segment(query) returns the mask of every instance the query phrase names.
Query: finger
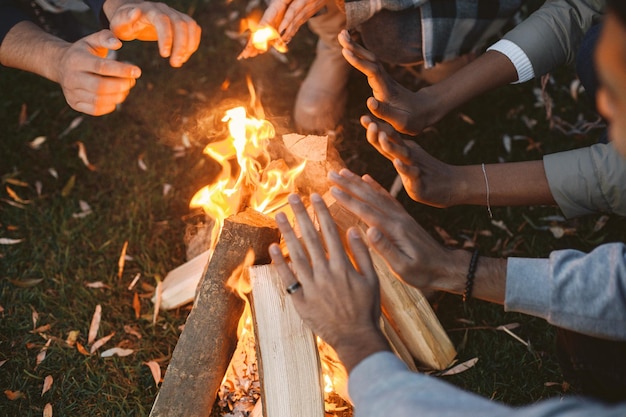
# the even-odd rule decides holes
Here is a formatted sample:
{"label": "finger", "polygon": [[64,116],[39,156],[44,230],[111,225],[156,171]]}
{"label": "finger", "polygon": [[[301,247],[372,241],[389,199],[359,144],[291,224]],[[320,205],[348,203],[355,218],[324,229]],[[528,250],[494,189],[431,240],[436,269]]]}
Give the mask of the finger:
{"label": "finger", "polygon": [[393,126],[398,132],[409,134],[415,134],[406,128],[406,124],[407,116],[406,112],[399,110],[392,106],[382,101],[378,100],[371,96],[367,101],[367,106],[374,116],[387,122]]}
{"label": "finger", "polygon": [[347,233],[347,236],[350,250],[360,273],[369,284],[377,283],[377,277],[369,250],[362,238],[360,232],[355,228],[350,228]]}
{"label": "finger", "polygon": [[344,248],[335,223],[329,211],[322,198],[319,194],[312,194],[310,197],[312,203],[319,221],[326,247],[330,257],[335,260],[346,263],[350,263]]}
{"label": "finger", "polygon": [[189,56],[187,50],[189,41],[188,22],[182,19],[171,19],[170,25],[173,35],[170,59],[170,65],[173,67],[180,67],[186,61]]}
{"label": "finger", "polygon": [[320,264],[327,262],[325,250],[320,240],[319,235],[312,222],[307,212],[305,207],[300,198],[297,194],[292,194],[287,198],[294,213],[300,229],[304,243],[313,264],[319,263]]}
{"label": "finger", "polygon": [[126,99],[128,92],[123,92],[105,95],[97,95],[84,90],[75,90],[67,100],[68,104],[74,109],[83,113],[95,116],[99,116],[113,112],[118,104],[122,102]]}
{"label": "finger", "polygon": [[369,243],[374,249],[385,261],[393,270],[393,266],[402,264],[406,261],[406,257],[402,251],[386,237],[384,233],[376,227],[371,227],[366,231],[366,236]]}
{"label": "finger", "polygon": [[364,74],[369,77],[377,77],[379,73],[379,68],[377,63],[367,60],[363,59],[355,54],[355,53],[347,48],[342,49],[342,54],[348,63],[358,70]]}
{"label": "finger", "polygon": [[99,57],[103,58],[107,56],[109,50],[119,50],[122,46],[122,42],[109,30],[103,30],[87,36],[82,40],[87,43],[93,54]]}
{"label": "finger", "polygon": [[157,41],[160,55],[164,58],[167,58],[171,56],[174,43],[174,29],[168,16],[163,14],[157,13],[154,11],[150,11],[147,16],[149,21],[154,27],[157,34]]}
{"label": "finger", "polygon": [[362,61],[367,61],[371,63],[377,63],[378,59],[375,54],[370,51],[357,43],[354,42],[351,37],[347,30],[344,29],[339,33],[338,38],[340,45],[356,59]]}
{"label": "finger", "polygon": [[388,159],[392,160],[396,159],[400,159],[403,163],[407,164],[411,164],[411,149],[402,142],[399,142],[392,139],[384,132],[380,132],[378,136],[378,142],[381,148],[386,155],[388,155]]}
{"label": "finger", "polygon": [[275,218],[280,231],[282,234],[288,249],[293,266],[300,281],[302,283],[309,281],[312,277],[312,270],[310,264],[310,262],[304,249],[300,243],[287,218],[284,213],[278,213]]}
{"label": "finger", "polygon": [[[295,275],[289,266],[287,262],[282,254],[281,250],[278,244],[274,243],[269,246],[269,253],[271,258],[275,265],[276,270],[281,281],[284,287],[286,288],[298,281]],[[296,292],[291,295],[297,296],[299,292]]]}
{"label": "finger", "polygon": [[141,69],[134,65],[117,61],[110,59],[95,57],[90,57],[92,59],[84,60],[82,70],[101,76],[124,79],[135,79],[141,77]]}

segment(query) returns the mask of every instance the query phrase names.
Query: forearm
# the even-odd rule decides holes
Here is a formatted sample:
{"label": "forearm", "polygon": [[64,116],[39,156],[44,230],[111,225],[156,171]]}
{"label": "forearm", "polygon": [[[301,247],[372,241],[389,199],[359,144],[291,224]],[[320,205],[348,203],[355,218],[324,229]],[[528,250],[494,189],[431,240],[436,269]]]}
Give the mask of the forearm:
{"label": "forearm", "polygon": [[458,180],[452,198],[453,205],[459,205],[463,204],[476,205],[506,206],[535,205],[556,205],[549,186],[542,160],[497,164],[485,164],[483,173],[482,165],[456,166]]}
{"label": "forearm", "polygon": [[502,53],[495,51],[488,51],[446,79],[429,87],[424,88],[430,96],[439,97],[439,102],[437,120],[439,120],[448,113],[461,105],[482,94],[497,88],[517,81],[517,70],[511,61]]}
{"label": "forearm", "polygon": [[7,34],[0,46],[0,63],[5,66],[14,68],[34,73],[44,77],[55,82],[59,82],[59,74],[55,71],[56,65],[53,63],[58,62],[60,56],[64,50],[68,48],[70,44],[63,40],[45,32],[33,23],[29,21],[22,21],[14,26]]}

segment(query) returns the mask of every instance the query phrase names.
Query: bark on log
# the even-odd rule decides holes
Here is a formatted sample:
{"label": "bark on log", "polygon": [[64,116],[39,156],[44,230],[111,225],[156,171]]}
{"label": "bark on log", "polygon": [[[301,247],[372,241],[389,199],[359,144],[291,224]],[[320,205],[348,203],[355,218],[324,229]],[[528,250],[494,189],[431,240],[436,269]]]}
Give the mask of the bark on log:
{"label": "bark on log", "polygon": [[[385,316],[413,357],[424,367],[439,370],[444,369],[450,365],[456,355],[455,349],[432,309],[428,301],[417,288],[408,285],[395,277],[385,262],[383,258],[373,251],[371,251],[373,262],[380,281],[382,311]],[[350,227],[357,227],[365,233],[367,226],[355,216],[335,202],[329,195],[324,196],[331,213],[340,231],[345,232]]]}
{"label": "bark on log", "polygon": [[205,417],[209,415],[214,403],[216,396],[237,344],[237,326],[245,305],[244,301],[229,288],[225,284],[234,271],[241,268],[250,248],[254,251],[255,263],[269,263],[268,248],[271,243],[280,241],[280,234],[273,219],[251,210],[226,218],[220,237],[198,288],[193,307],[174,351],[162,385],[151,410],[150,417]]}
{"label": "bark on log", "polygon": [[250,269],[252,291],[250,295],[257,348],[257,361],[260,377],[264,416],[279,417],[324,417],[324,398],[318,350],[315,335],[302,321],[285,292],[273,265],[261,265]]}

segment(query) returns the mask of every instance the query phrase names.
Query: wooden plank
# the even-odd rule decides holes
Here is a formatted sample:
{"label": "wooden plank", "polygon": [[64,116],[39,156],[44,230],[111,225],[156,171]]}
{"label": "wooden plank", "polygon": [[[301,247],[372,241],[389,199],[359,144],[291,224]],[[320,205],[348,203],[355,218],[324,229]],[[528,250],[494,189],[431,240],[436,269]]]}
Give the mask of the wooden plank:
{"label": "wooden plank", "polygon": [[251,210],[226,218],[220,237],[199,285],[193,307],[189,315],[166,372],[163,383],[151,410],[150,417],[207,417],[213,406],[216,396],[237,344],[237,326],[245,305],[244,300],[225,285],[227,281],[235,271],[241,270],[247,254],[250,249],[254,252],[254,263],[269,263],[268,248],[271,243],[279,241],[280,235],[274,220],[255,211]]}
{"label": "wooden plank", "polygon": [[250,299],[252,308],[257,348],[257,361],[259,368],[264,416],[279,417],[324,417],[324,398],[318,350],[315,335],[302,321],[285,292],[273,265],[262,265],[250,268],[252,288]]}

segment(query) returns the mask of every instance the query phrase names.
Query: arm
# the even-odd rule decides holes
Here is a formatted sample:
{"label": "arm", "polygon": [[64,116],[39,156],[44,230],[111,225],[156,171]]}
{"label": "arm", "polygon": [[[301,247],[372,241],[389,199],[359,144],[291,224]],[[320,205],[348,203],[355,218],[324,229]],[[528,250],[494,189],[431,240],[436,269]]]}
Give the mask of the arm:
{"label": "arm", "polygon": [[551,192],[542,161],[531,161],[485,165],[485,173],[480,165],[455,166],[444,163],[431,156],[413,141],[401,139],[397,133],[388,125],[374,122],[369,116],[363,116],[360,121],[366,129],[366,135],[368,142],[393,163],[403,182],[404,188],[413,200],[436,207],[447,207],[464,204],[477,205],[487,205],[487,182],[489,187],[489,204],[495,206],[534,205],[554,205],[555,201]]}
{"label": "arm", "polygon": [[349,390],[357,415],[361,417],[389,416],[402,417],[430,417],[439,416],[484,417],[506,416],[517,417],[555,417],[559,416],[578,417],[596,416],[601,417],[616,417],[624,414],[626,407],[624,403],[611,406],[604,405],[579,397],[556,398],[517,408],[510,407],[465,391],[434,377],[409,371],[396,357],[389,353],[378,353],[365,359],[351,373],[349,379]]}
{"label": "arm", "polygon": [[621,340],[626,340],[626,246],[621,243],[613,243],[600,246],[588,254],[573,250],[554,251],[548,259],[520,259],[512,258],[508,260],[505,310],[529,314],[546,319],[551,324],[592,336]]}
{"label": "arm", "polygon": [[124,100],[142,72],[137,66],[105,58],[109,49],[119,49],[122,43],[107,30],[98,32],[71,44],[45,32],[33,23],[26,21],[22,21],[11,28],[0,46],[0,64],[34,73],[60,84],[68,104],[75,110],[94,115],[102,115],[113,111],[116,105]]}
{"label": "arm", "polygon": [[[457,294],[463,294],[471,254],[464,250],[445,248],[437,242],[422,228],[386,190],[367,175],[360,177],[343,168],[339,173],[331,172],[328,177],[334,184],[330,191],[337,202],[349,210],[369,226],[366,236],[370,246],[379,253],[396,276],[410,285],[420,288],[439,290]],[[478,261],[474,284],[473,297],[500,304],[504,303],[506,267],[506,261],[502,259],[483,257]]]}

